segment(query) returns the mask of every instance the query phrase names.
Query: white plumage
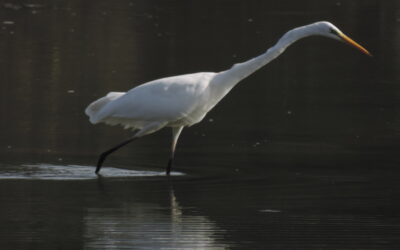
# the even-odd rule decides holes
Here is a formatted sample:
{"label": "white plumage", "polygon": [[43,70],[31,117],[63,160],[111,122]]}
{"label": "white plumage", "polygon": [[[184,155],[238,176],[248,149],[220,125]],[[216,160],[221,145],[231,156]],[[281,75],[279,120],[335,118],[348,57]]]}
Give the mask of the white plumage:
{"label": "white plumage", "polygon": [[205,103],[209,103],[210,93],[209,85],[210,80],[216,73],[197,73],[165,78],[149,82],[138,86],[125,93],[121,92],[113,92],[89,105],[85,113],[90,117],[90,121],[95,124],[101,122],[113,125],[120,124],[126,128],[141,129],[150,124],[157,123],[165,123],[169,126],[189,126],[200,121],[204,116]]}
{"label": "white plumage", "polygon": [[126,92],[112,92],[90,104],[85,111],[89,118],[91,123],[96,124],[102,122],[111,125],[120,125],[137,131],[133,137],[101,154],[97,166],[96,173],[100,170],[102,163],[109,154],[137,138],[155,132],[164,127],[171,127],[173,131],[171,157],[167,167],[167,174],[169,174],[178,137],[185,126],[190,126],[201,121],[210,110],[239,82],[281,54],[290,45],[301,38],[313,35],[320,35],[349,43],[363,52],[370,55],[368,51],[345,35],[337,28],[329,22],[319,22],[296,28],[286,33],[276,44],[261,55],[243,63],[236,64],[231,68],[220,73],[206,72],[187,74],[159,79],[138,86]]}

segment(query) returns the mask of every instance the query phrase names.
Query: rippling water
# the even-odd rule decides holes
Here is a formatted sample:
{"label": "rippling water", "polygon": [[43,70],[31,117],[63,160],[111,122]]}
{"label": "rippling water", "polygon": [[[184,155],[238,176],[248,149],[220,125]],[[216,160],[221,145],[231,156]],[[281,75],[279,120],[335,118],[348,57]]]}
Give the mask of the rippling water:
{"label": "rippling water", "polygon": [[[26,164],[18,166],[3,166],[0,170],[0,179],[15,179],[38,180],[85,180],[101,178],[123,178],[138,177],[161,176],[165,176],[165,172],[147,171],[141,171],[121,169],[110,167],[104,167],[99,175],[95,174],[93,170],[93,166],[67,165],[41,164]],[[173,176],[178,175],[182,175],[182,173],[176,172],[172,172],[169,174]]]}
{"label": "rippling water", "polygon": [[[183,1],[174,0],[68,1],[44,1],[3,1],[0,5],[0,70],[2,78],[0,86],[0,249],[323,249],[396,249],[400,247],[399,156],[400,136],[399,93],[400,11],[399,0],[315,1],[224,0]],[[178,144],[172,176],[164,176],[171,139],[170,131],[163,131],[136,141],[110,156],[98,177],[93,171],[99,153],[131,136],[131,132],[115,127],[91,125],[82,111],[89,103],[110,91],[125,91],[143,82],[166,76],[203,71],[219,71],[264,52],[288,29],[319,20],[329,20],[371,51],[374,57],[370,58],[343,44],[323,38],[308,38],[293,45],[280,57],[241,83],[199,124],[184,130]]]}
{"label": "rippling water", "polygon": [[94,167],[49,165],[8,166],[0,174],[0,200],[2,207],[0,231],[3,246],[22,249],[39,247],[48,249],[61,248],[110,249],[195,249],[268,248],[303,249],[390,249],[398,244],[400,218],[397,214],[399,189],[398,178],[392,174],[395,169],[356,171],[348,166],[340,171],[305,168],[282,167],[278,169],[276,165],[264,166],[272,169],[267,176],[245,175],[237,174],[223,177],[174,174],[169,179],[155,171],[140,171],[105,168],[104,177],[93,178]]}

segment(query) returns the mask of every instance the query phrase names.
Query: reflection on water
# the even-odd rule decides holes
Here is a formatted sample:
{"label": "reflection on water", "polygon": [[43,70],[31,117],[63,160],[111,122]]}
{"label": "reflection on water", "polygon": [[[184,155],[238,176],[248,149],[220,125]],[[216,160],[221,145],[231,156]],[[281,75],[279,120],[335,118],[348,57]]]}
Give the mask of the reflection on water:
{"label": "reflection on water", "polygon": [[287,169],[286,173],[274,171],[264,178],[195,178],[187,176],[176,177],[130,178],[101,178],[97,180],[61,181],[50,180],[10,179],[0,179],[0,199],[1,207],[0,220],[1,244],[4,249],[25,249],[35,247],[42,249],[76,248],[83,249],[180,249],[222,249],[241,248],[248,249],[267,248],[278,249],[394,249],[400,236],[398,211],[399,181],[390,171],[382,171],[380,176],[370,173],[361,174],[343,170],[341,174],[322,176],[319,169],[297,170]]}
{"label": "reflection on water", "polygon": [[118,249],[122,248],[137,249],[137,248],[144,249],[189,249],[224,248],[224,244],[218,244],[215,239],[222,239],[224,231],[218,228],[217,225],[206,217],[201,215],[187,215],[179,204],[172,188],[169,193],[169,203],[164,207],[157,206],[156,204],[140,203],[125,203],[117,209],[103,208],[88,208],[87,213],[84,219],[84,227],[85,247],[96,249]]}

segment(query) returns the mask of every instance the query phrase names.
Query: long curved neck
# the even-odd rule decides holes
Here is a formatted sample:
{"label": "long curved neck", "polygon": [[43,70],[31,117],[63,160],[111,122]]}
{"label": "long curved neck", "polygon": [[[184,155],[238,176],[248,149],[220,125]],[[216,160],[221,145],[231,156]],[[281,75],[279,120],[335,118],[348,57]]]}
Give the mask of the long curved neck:
{"label": "long curved neck", "polygon": [[239,82],[270,62],[284,52],[287,47],[298,40],[305,37],[315,34],[312,28],[308,25],[293,29],[284,34],[280,39],[274,46],[270,48],[264,53],[245,62],[239,63],[234,65],[229,69],[225,71],[219,72],[215,77],[212,83],[220,86],[214,86],[221,90],[226,93],[220,93],[224,95],[231,89]]}

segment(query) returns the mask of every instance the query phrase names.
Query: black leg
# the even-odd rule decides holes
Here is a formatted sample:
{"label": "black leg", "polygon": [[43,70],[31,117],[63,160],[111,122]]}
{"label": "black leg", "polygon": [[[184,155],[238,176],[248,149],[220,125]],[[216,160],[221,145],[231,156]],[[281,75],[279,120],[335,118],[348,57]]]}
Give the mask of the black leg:
{"label": "black leg", "polygon": [[170,174],[171,169],[173,161],[173,157],[171,157],[168,162],[166,170],[166,175],[169,176]]}
{"label": "black leg", "polygon": [[132,137],[125,141],[106,151],[101,154],[98,160],[97,167],[95,172],[97,175],[100,170],[104,161],[108,155],[112,153],[125,145],[133,141],[137,137]]}
{"label": "black leg", "polygon": [[173,127],[172,129],[173,135],[171,149],[171,155],[167,165],[166,171],[166,175],[169,176],[171,171],[172,165],[174,158],[175,150],[178,138],[183,128],[183,126],[179,127]]}

